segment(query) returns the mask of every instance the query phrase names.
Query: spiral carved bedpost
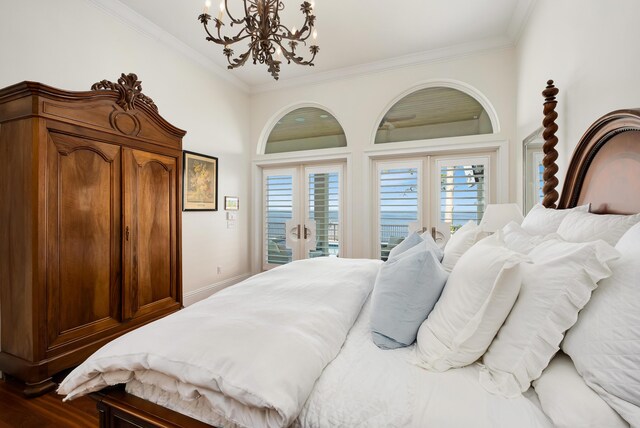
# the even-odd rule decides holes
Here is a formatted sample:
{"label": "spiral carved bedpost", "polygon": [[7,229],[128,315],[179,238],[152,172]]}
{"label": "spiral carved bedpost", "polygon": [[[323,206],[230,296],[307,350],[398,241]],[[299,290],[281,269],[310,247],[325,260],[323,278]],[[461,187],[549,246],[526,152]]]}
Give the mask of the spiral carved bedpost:
{"label": "spiral carved bedpost", "polygon": [[556,163],[558,157],[558,153],[555,148],[558,142],[558,139],[555,134],[559,128],[555,122],[558,116],[555,110],[557,104],[556,97],[559,91],[554,85],[552,80],[548,80],[546,89],[541,93],[545,98],[544,106],[543,133],[544,143],[543,147],[544,157],[542,163],[544,167],[543,176],[544,183],[543,188],[543,192],[544,196],[542,204],[547,208],[556,208],[556,203],[559,197],[559,193],[555,190],[559,183],[556,175],[559,169]]}

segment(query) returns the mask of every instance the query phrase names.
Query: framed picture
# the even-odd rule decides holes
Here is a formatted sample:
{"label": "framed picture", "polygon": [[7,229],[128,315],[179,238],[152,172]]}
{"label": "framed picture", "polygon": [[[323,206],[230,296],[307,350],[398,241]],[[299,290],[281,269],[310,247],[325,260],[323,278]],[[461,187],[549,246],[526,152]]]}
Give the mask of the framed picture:
{"label": "framed picture", "polygon": [[192,152],[183,151],[183,211],[218,211],[218,206],[217,201],[218,197],[217,193],[218,189],[218,158]]}
{"label": "framed picture", "polygon": [[239,209],[239,198],[234,196],[225,196],[225,210],[230,211],[238,211]]}

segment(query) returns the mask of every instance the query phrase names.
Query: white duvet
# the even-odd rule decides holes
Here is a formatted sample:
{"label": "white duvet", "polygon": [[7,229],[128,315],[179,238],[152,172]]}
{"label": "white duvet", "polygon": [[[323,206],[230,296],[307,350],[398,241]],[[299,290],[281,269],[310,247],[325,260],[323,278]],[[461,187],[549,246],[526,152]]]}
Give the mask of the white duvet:
{"label": "white duvet", "polygon": [[[516,398],[505,398],[488,393],[479,383],[479,366],[473,365],[440,373],[429,372],[413,364],[414,346],[396,350],[380,350],[372,342],[369,329],[370,301],[365,306],[337,357],[326,367],[293,426],[297,428],[398,428],[402,427],[425,428],[552,428],[552,424],[540,408],[535,392],[531,390]],[[183,401],[179,395],[132,379],[127,385],[127,391],[138,396],[203,421],[215,420],[215,409],[202,398],[190,401]]]}
{"label": "white duvet", "polygon": [[[299,413],[325,366],[335,358],[372,288],[381,262],[377,261],[330,258],[318,258],[289,264],[253,277],[175,314],[140,328],[109,343],[94,354],[63,381],[58,391],[71,399],[117,383],[129,383],[128,389],[137,388],[160,404],[173,408],[169,401],[180,402],[184,412],[211,424],[228,427],[282,427],[290,425]],[[195,411],[206,406],[207,412]]]}

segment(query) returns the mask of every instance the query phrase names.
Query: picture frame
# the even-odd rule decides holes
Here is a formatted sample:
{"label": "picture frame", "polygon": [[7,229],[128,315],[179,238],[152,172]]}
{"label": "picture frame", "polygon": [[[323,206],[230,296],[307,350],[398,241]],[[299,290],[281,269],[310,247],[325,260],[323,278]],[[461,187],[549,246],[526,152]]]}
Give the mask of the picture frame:
{"label": "picture frame", "polygon": [[239,198],[235,196],[225,196],[224,200],[225,202],[225,210],[228,211],[238,211],[239,209]]}
{"label": "picture frame", "polygon": [[182,205],[183,211],[218,211],[218,158],[198,153],[187,151],[183,151],[183,198]]}

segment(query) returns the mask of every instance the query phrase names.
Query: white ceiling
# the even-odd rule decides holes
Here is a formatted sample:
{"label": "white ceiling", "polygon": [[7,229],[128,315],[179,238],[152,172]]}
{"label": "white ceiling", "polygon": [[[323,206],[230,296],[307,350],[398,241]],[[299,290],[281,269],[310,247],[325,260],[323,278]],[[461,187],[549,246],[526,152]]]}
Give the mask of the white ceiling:
{"label": "white ceiling", "polygon": [[[155,27],[150,33],[167,32],[162,38],[176,47],[189,50],[191,56],[200,56],[202,61],[219,65],[221,72],[233,74],[231,78],[253,89],[265,89],[275,85],[317,78],[369,68],[378,68],[398,63],[412,62],[464,52],[511,44],[517,37],[534,0],[399,0],[395,1],[329,0],[315,0],[316,25],[320,50],[313,67],[283,64],[279,82],[275,83],[264,65],[248,63],[239,69],[226,71],[226,59],[222,54],[222,47],[205,40],[205,33],[197,18],[204,6],[204,0],[120,0],[121,5],[114,5],[117,1],[91,0],[119,15],[127,14],[128,21],[138,26]],[[283,0],[286,6],[281,16],[283,25],[300,27],[303,21],[299,7],[303,0]],[[216,13],[220,0],[212,0],[212,12]],[[241,8],[241,0],[228,0],[231,4],[236,3]],[[237,52],[242,50],[239,46],[233,48]]]}

